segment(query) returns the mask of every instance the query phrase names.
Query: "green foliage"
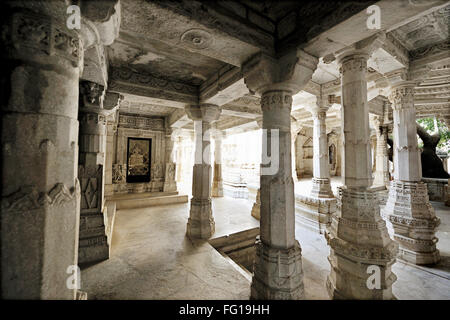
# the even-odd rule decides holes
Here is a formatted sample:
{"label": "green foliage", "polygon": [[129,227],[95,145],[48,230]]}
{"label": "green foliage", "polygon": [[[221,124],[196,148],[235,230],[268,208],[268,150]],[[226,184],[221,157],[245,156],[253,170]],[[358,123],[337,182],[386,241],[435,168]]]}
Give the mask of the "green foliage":
{"label": "green foliage", "polygon": [[[438,119],[437,118],[438,130],[441,136],[441,138],[437,146],[437,148],[447,152],[450,153],[450,131],[449,129],[444,122]],[[434,118],[429,117],[431,118],[426,118],[418,119],[417,121],[429,134],[433,134],[435,131]],[[419,147],[423,147],[423,143],[419,137]]]}

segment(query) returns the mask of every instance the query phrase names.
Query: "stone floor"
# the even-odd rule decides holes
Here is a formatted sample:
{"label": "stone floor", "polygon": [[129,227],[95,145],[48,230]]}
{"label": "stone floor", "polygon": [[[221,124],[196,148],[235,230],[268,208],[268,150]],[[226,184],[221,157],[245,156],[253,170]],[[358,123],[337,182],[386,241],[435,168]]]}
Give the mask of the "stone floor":
{"label": "stone floor", "polygon": [[[142,209],[118,210],[116,218],[110,259],[86,268],[81,271],[82,290],[88,292],[88,299],[249,299],[250,283],[240,272],[205,241],[190,241],[185,235],[189,204],[176,204]],[[393,291],[398,299],[450,299],[450,210],[441,203],[431,202],[442,222],[437,235],[439,239],[438,246],[443,260],[434,268],[420,267],[397,261],[392,269],[399,279],[394,283]],[[329,299],[325,287],[325,281],[329,271],[329,264],[327,260],[329,249],[323,236],[307,229],[296,223],[296,236],[302,247],[305,299]],[[216,223],[216,232],[213,237],[217,237],[258,226],[259,222],[250,215],[252,202],[242,199],[225,198],[213,198],[213,210]],[[306,190],[309,179],[305,179],[296,184],[296,194]],[[333,190],[340,182],[340,178],[332,179]]]}

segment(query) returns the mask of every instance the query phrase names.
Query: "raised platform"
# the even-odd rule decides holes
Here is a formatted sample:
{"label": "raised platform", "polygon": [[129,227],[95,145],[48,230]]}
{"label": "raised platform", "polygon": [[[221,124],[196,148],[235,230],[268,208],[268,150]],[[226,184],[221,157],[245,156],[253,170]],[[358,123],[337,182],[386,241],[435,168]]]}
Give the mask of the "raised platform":
{"label": "raised platform", "polygon": [[178,192],[145,192],[147,193],[125,194],[115,195],[107,199],[116,202],[116,210],[143,208],[155,206],[166,205],[170,204],[187,203],[188,201],[188,195],[179,195]]}

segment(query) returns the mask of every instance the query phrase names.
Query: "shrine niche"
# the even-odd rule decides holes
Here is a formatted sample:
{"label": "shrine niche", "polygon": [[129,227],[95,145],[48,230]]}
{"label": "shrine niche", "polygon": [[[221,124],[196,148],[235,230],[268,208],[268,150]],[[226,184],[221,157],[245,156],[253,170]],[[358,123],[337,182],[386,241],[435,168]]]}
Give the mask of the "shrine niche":
{"label": "shrine niche", "polygon": [[144,138],[128,138],[127,153],[127,168],[126,179],[127,183],[146,182],[150,182],[150,177],[151,169],[150,171],[151,155],[151,144],[152,140]]}

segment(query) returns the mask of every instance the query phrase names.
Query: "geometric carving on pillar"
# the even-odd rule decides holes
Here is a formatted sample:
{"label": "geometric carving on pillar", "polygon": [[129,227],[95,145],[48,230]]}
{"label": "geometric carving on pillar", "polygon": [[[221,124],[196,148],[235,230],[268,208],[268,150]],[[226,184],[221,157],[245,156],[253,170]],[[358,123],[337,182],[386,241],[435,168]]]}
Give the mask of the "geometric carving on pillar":
{"label": "geometric carving on pillar", "polygon": [[255,260],[259,262],[259,267],[254,269],[254,274],[251,289],[251,299],[263,300],[298,300],[302,298],[304,294],[301,253],[301,247],[296,240],[294,246],[288,249],[278,249],[265,244],[261,240],[256,240],[256,256]]}
{"label": "geometric carving on pillar", "polygon": [[331,189],[330,179],[328,178],[312,178],[312,187],[310,195],[315,198],[334,198],[334,196]]}
{"label": "geometric carving on pillar", "polygon": [[[392,285],[396,278],[391,269],[398,251],[398,244],[390,239],[385,221],[380,217],[377,193],[369,190],[346,189],[345,187],[340,187],[337,199],[337,213],[333,215],[331,224],[325,236],[330,247],[330,254],[328,258],[331,266],[331,272],[327,279],[327,289],[331,298],[336,299],[395,299],[392,290]],[[381,285],[379,289],[370,289],[367,284],[370,274],[368,267],[375,266],[379,268]]]}
{"label": "geometric carving on pillar", "polygon": [[105,220],[106,212],[103,212],[103,198],[102,194],[103,174],[103,165],[93,166],[89,166],[79,165],[78,176],[80,181],[81,191],[80,225],[79,244],[79,264],[94,262],[104,260],[109,258],[110,250],[106,233]]}
{"label": "geometric carving on pillar", "polygon": [[435,236],[436,229],[440,223],[440,219],[435,216],[434,208],[430,205],[426,184],[422,182],[411,182],[391,181],[389,193],[389,197],[385,206],[382,210],[383,214],[392,226],[394,233],[394,239],[400,244],[399,255],[398,257],[409,262],[420,265],[434,264],[440,261],[439,251],[435,248],[438,240]]}

